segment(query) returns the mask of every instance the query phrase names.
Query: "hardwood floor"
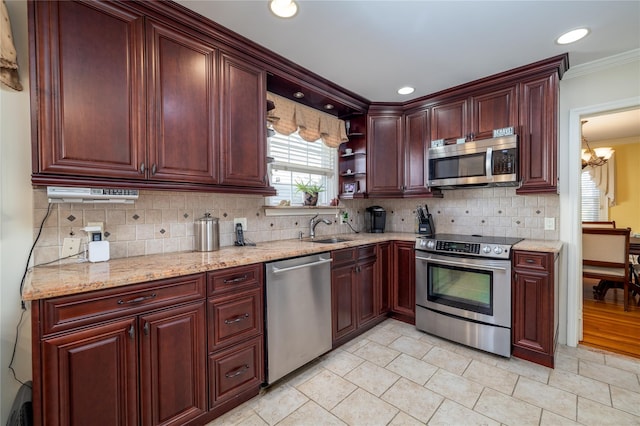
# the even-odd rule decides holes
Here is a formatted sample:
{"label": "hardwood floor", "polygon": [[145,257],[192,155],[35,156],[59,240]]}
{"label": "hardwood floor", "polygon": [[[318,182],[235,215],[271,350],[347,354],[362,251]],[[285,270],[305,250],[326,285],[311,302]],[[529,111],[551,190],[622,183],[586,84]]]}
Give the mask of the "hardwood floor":
{"label": "hardwood floor", "polygon": [[583,339],[580,343],[586,345],[640,358],[640,307],[631,306],[628,312],[623,311],[623,289],[610,289],[606,294],[604,300],[595,300],[593,296],[593,286],[597,284],[597,280],[585,279],[583,283]]}

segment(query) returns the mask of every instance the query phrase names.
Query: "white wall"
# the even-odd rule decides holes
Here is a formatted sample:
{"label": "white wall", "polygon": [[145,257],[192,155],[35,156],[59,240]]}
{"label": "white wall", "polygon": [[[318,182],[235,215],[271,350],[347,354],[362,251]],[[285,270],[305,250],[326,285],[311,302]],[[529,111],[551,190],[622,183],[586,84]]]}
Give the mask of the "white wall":
{"label": "white wall", "polygon": [[[0,337],[1,345],[0,350],[0,423],[6,424],[12,402],[19,387],[7,367],[10,361],[15,337],[15,328],[20,316],[20,300],[19,287],[32,240],[32,191],[30,181],[31,161],[28,50],[27,6],[24,0],[6,0],[12,26],[15,45],[18,53],[21,80],[24,90],[19,93],[0,84]],[[16,355],[15,369],[20,379],[27,380],[31,378],[30,314],[26,313],[22,327]]]}
{"label": "white wall", "polygon": [[560,206],[560,237],[564,244],[565,252],[560,281],[562,290],[560,301],[561,341],[573,346],[581,339],[582,297],[581,262],[581,248],[580,213],[579,209],[580,203],[580,116],[640,105],[640,50],[635,50],[570,69],[560,83],[559,152]]}

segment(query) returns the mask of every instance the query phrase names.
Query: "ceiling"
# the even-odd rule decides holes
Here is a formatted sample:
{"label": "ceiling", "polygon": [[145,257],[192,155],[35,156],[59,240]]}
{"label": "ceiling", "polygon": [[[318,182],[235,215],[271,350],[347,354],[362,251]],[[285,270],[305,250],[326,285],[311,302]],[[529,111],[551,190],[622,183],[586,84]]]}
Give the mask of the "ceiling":
{"label": "ceiling", "polygon": [[[372,102],[404,102],[494,74],[568,52],[570,67],[640,48],[640,1],[444,1],[298,0],[300,12],[292,19],[280,19],[270,13],[267,0],[237,0],[233,1],[177,0],[182,5],[218,23],[328,80]],[[588,27],[591,32],[586,38],[571,45],[556,45],[555,40],[562,32],[582,26]],[[412,95],[398,95],[396,90],[406,84],[416,88]]]}

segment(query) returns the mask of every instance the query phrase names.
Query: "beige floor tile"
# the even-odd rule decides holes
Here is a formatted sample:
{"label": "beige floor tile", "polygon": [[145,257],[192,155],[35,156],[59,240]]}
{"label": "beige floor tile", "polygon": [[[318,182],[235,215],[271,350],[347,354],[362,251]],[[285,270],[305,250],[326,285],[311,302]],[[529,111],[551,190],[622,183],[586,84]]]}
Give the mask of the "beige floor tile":
{"label": "beige floor tile", "polygon": [[366,360],[341,349],[336,349],[336,350],[324,356],[320,363],[320,365],[338,375],[343,376],[364,362]]}
{"label": "beige floor tile", "polygon": [[325,369],[320,373],[297,387],[297,389],[309,398],[324,408],[330,410],[333,408],[357,388],[356,386],[330,371]]}
{"label": "beige floor tile", "polygon": [[577,395],[521,376],[516,386],[513,396],[536,406],[550,411],[572,420],[576,420],[577,404]]}
{"label": "beige floor tile", "polygon": [[388,345],[388,347],[396,350],[411,356],[418,359],[422,358],[428,351],[432,349],[433,345],[410,337],[404,336],[400,336],[395,340]]}
{"label": "beige floor tile", "polygon": [[355,351],[354,354],[371,362],[382,367],[386,366],[388,364],[400,354],[400,352],[386,347],[370,340],[366,345]]}
{"label": "beige floor tile", "polygon": [[244,404],[228,412],[209,423],[205,426],[225,426],[248,425],[261,425],[259,426],[267,425],[267,423],[259,417],[255,411],[246,404]]}
{"label": "beige floor tile", "polygon": [[385,367],[389,370],[417,383],[417,384],[424,385],[429,379],[438,369],[437,367],[405,354],[401,354]]}
{"label": "beige floor tile", "polygon": [[541,409],[523,401],[501,393],[489,388],[485,388],[473,410],[488,417],[507,425],[516,425],[520,426],[533,425],[538,425],[541,417]]}
{"label": "beige floor tile", "polygon": [[361,337],[352,340],[346,343],[339,348],[349,353],[353,353],[365,346],[370,342],[368,339]]}
{"label": "beige floor tile", "polygon": [[370,362],[365,362],[344,376],[345,379],[348,380],[357,386],[379,397],[400,378],[400,376],[384,368],[378,366]]}
{"label": "beige floor tile", "polygon": [[576,374],[578,373],[578,365],[579,359],[568,355],[564,353],[556,353],[555,358],[555,364],[554,366],[556,370],[562,370]]}
{"label": "beige floor tile", "polygon": [[436,346],[429,351],[422,359],[424,361],[428,363],[439,367],[456,374],[461,375],[465,370],[471,361],[470,359],[449,350]]}
{"label": "beige floor tile", "polygon": [[548,383],[549,376],[552,369],[538,364],[517,358],[513,357],[507,359],[503,358],[496,363],[496,366],[502,369],[531,379],[543,383]]}
{"label": "beige floor tile", "polygon": [[298,390],[285,384],[269,390],[256,401],[254,408],[255,412],[270,425],[273,425],[280,421],[296,410],[301,406],[308,401],[308,398]]}
{"label": "beige floor tile", "polygon": [[583,346],[574,347],[570,347],[565,345],[558,345],[557,349],[558,353],[562,353],[579,359],[586,360],[591,362],[600,363],[604,364],[604,360],[605,352],[597,349]]}
{"label": "beige floor tile", "polygon": [[550,373],[549,385],[556,387],[586,398],[605,404],[610,405],[611,397],[610,398],[609,386],[605,383],[589,378],[557,369]]}
{"label": "beige floor tile", "polygon": [[578,410],[577,421],[588,426],[636,426],[640,424],[640,417],[606,406],[585,398],[578,397]]}
{"label": "beige floor tile", "polygon": [[614,408],[625,411],[636,416],[640,416],[640,393],[630,391],[626,389],[620,388],[616,386],[610,386],[611,393],[613,406]]}
{"label": "beige floor tile", "polygon": [[625,370],[621,370],[617,368],[604,365],[597,364],[582,360],[579,361],[579,375],[587,377],[607,383],[630,390],[634,392],[640,392],[640,384],[638,380],[638,376]]}
{"label": "beige floor tile", "polygon": [[386,392],[382,395],[382,399],[392,404],[396,407],[423,422],[427,422],[442,402],[444,398],[437,394],[405,378],[401,378]]}
{"label": "beige floor tile", "polygon": [[345,423],[317,404],[313,401],[309,401],[278,424],[278,426],[301,426],[312,425],[335,426],[344,426]]}
{"label": "beige floor tile", "polygon": [[392,329],[402,335],[418,340],[422,338],[425,334],[424,332],[417,329],[412,325],[402,322],[394,321]]}
{"label": "beige floor tile", "polygon": [[297,370],[293,373],[289,375],[282,379],[284,383],[292,387],[296,387],[310,379],[324,370],[324,369],[319,360],[314,360],[309,364]]}
{"label": "beige floor tile", "polygon": [[386,346],[401,336],[400,333],[398,333],[389,328],[374,328],[366,334],[366,338],[370,340],[380,344]]}
{"label": "beige floor tile", "polygon": [[389,426],[421,426],[425,424],[421,422],[405,413],[401,411],[398,413],[388,425]]}
{"label": "beige floor tile", "polygon": [[493,354],[477,349],[463,345],[457,345],[453,350],[454,352],[459,354],[467,358],[480,361],[488,365],[495,365],[502,360],[505,360],[505,358],[498,355]]}
{"label": "beige floor tile", "polygon": [[374,426],[379,425],[386,425],[397,415],[398,409],[382,400],[361,389],[358,389],[350,395],[333,409],[332,413],[346,423],[353,426],[360,425]]}
{"label": "beige floor tile", "polygon": [[428,423],[429,426],[441,426],[462,425],[469,426],[474,425],[499,426],[500,423],[461,405],[449,400],[445,400],[437,410]]}
{"label": "beige floor tile", "polygon": [[575,421],[571,420],[546,410],[543,410],[542,417],[541,416],[540,426],[576,426],[580,424]]}
{"label": "beige floor tile", "polygon": [[426,384],[425,387],[468,408],[473,408],[482,392],[483,386],[475,382],[461,376],[455,375],[440,368]]}
{"label": "beige floor tile", "polygon": [[605,357],[605,364],[609,366],[624,370],[640,375],[640,362],[637,358],[633,358],[621,355],[613,354],[606,354]]}
{"label": "beige floor tile", "polygon": [[518,380],[518,375],[500,368],[485,364],[474,359],[465,371],[463,377],[469,379],[505,394],[511,395]]}

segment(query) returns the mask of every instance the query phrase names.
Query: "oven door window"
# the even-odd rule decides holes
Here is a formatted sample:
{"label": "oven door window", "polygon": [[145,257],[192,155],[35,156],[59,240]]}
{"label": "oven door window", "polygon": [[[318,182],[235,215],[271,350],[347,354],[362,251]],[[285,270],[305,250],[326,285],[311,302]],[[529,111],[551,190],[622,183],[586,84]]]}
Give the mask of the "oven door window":
{"label": "oven door window", "polygon": [[492,316],[493,312],[492,298],[493,294],[493,276],[492,272],[428,263],[428,293],[427,297],[429,301],[465,310]]}

